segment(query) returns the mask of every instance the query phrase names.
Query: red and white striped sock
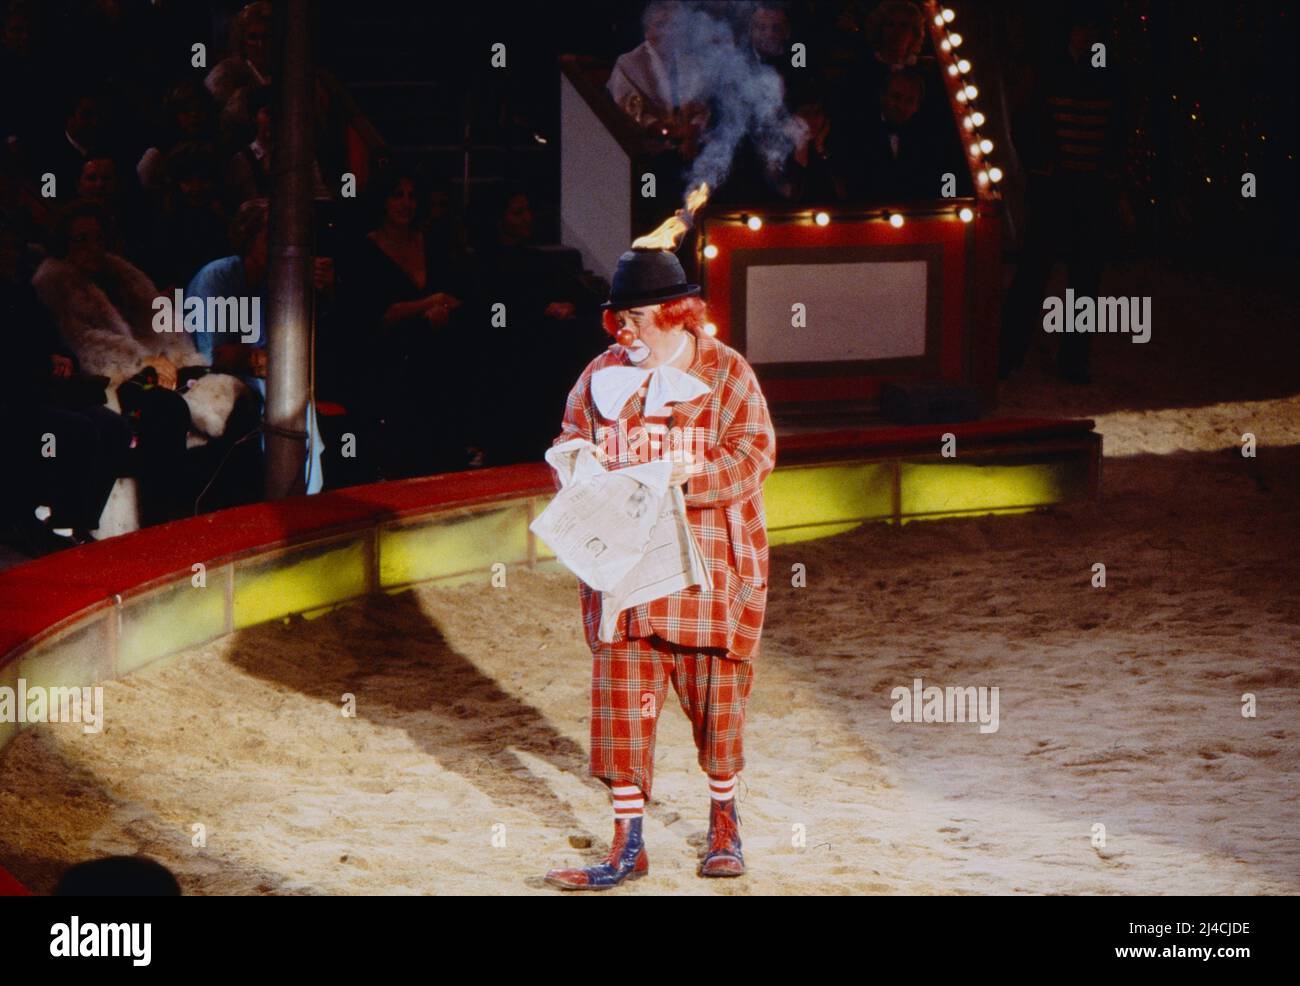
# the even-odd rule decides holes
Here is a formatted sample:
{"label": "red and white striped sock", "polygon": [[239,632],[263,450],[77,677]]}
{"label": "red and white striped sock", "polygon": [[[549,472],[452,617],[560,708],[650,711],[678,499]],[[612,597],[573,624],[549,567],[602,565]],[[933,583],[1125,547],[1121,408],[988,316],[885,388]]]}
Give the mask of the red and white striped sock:
{"label": "red and white striped sock", "polygon": [[640,788],[635,785],[624,785],[616,784],[611,786],[611,792],[615,819],[643,817],[644,809],[644,795]]}
{"label": "red and white striped sock", "polygon": [[737,779],[735,774],[727,778],[720,778],[713,775],[708,775],[710,796],[713,800],[722,802],[731,800],[735,794]]}

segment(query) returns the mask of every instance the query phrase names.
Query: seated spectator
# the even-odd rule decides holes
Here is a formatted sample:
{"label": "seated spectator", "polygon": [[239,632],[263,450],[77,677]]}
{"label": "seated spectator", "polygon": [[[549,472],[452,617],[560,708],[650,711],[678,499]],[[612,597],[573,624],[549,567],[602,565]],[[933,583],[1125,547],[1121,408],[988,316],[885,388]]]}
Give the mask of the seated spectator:
{"label": "seated spectator", "polygon": [[[249,104],[256,127],[254,139],[237,150],[231,159],[225,177],[225,196],[228,207],[235,211],[243,202],[271,195],[271,173],[274,148],[274,136],[270,88],[263,87],[250,95]],[[317,165],[313,159],[313,198],[328,200],[331,196]]]}
{"label": "seated spectator", "polygon": [[[41,302],[51,314],[62,341],[85,372],[108,377],[107,402],[112,409],[122,411],[135,420],[142,445],[147,443],[157,452],[152,461],[174,463],[186,450],[189,431],[199,444],[227,437],[228,424],[244,424],[238,413],[245,390],[237,379],[221,373],[207,373],[208,360],[196,349],[192,336],[184,332],[154,332],[156,287],[144,273],[106,248],[106,222],[99,207],[90,202],[74,202],[62,212],[51,237],[49,257],[40,264],[31,282]],[[142,490],[142,518],[146,524],[185,513],[186,477],[175,476],[174,490],[157,482]]]}
{"label": "seated spectator", "polygon": [[107,135],[103,117],[103,104],[98,92],[89,86],[75,87],[65,102],[66,112],[61,126],[56,133],[48,134],[29,155],[29,163],[38,179],[46,173],[54,174],[56,181],[55,196],[64,202],[72,199],[86,159],[93,149],[103,147]]}
{"label": "seated spectator", "polygon": [[918,115],[936,142],[941,142],[940,129],[952,131],[952,121],[944,80],[937,60],[931,55],[923,54],[928,35],[924,13],[911,0],[884,0],[866,19],[864,30],[870,53],[855,84],[858,92],[875,94],[883,88],[889,74],[906,69],[919,72],[926,83],[926,92]]}
{"label": "seated spectator", "polygon": [[792,112],[798,107],[816,101],[816,96],[810,69],[792,66],[791,44],[792,28],[788,5],[780,0],[761,0],[753,7],[748,26],[749,54],[759,63],[773,69],[781,77],[784,89],[786,108]]}
{"label": "seated spectator", "polygon": [[271,80],[272,52],[271,42],[272,8],[268,0],[257,0],[241,9],[231,26],[230,53],[211,69],[204,82],[218,109],[222,140],[233,141],[239,138],[252,123],[254,112],[245,102],[252,91],[269,87]]}
{"label": "seated spectator", "polygon": [[[64,347],[19,262],[24,245],[15,226],[0,218],[0,315],[6,330],[4,361],[0,361],[0,412],[6,424],[0,435],[0,453],[7,464],[6,481],[0,485],[0,538],[32,557],[90,541],[116,479],[132,470],[133,432],[128,420],[104,406],[103,383],[81,375],[74,355]],[[35,515],[37,506],[47,506],[52,512],[42,523]],[[52,455],[42,454],[51,436],[54,442]]]}
{"label": "seated spectator", "polygon": [[196,82],[184,82],[172,88],[165,99],[163,107],[163,125],[157,139],[142,155],[136,167],[140,186],[147,191],[161,191],[167,182],[165,167],[168,155],[173,148],[182,143],[212,143],[215,139],[212,100],[205,88]]}
{"label": "seated spectator", "polygon": [[[235,253],[211,261],[200,268],[185,289],[185,296],[205,299],[203,312],[198,319],[199,329],[195,334],[196,343],[215,370],[235,375],[264,402],[266,395],[267,356],[268,334],[266,330],[267,303],[265,293],[269,260],[268,232],[269,204],[266,199],[254,199],[243,203],[231,225],[229,238]],[[206,300],[216,298],[251,299],[256,297],[261,315],[256,342],[221,339],[215,325],[208,324]],[[308,493],[316,493],[322,488],[321,441],[312,405],[309,409],[308,432],[312,439]],[[332,282],[332,263],[324,258],[316,258],[316,289],[324,291]]]}
{"label": "seated spectator", "polygon": [[142,243],[147,237],[140,227],[147,222],[147,214],[138,195],[133,195],[119,181],[117,165],[113,158],[104,152],[91,149],[84,162],[75,189],[76,196],[99,206],[107,223],[108,247],[110,252],[133,259],[139,259]]}
{"label": "seated spectator", "polygon": [[182,143],[172,149],[166,159],[162,201],[153,222],[148,245],[146,267],[154,282],[168,290],[185,285],[199,268],[230,253],[228,234],[230,220],[221,203],[216,177],[216,156],[210,144]]}
{"label": "seated spectator", "polygon": [[842,178],[838,174],[831,141],[832,127],[825,103],[816,99],[797,106],[795,115],[806,128],[806,133],[797,143],[787,170],[789,189],[787,197],[794,201],[813,203],[825,203],[846,198],[847,194]]}
{"label": "seated spectator", "polygon": [[355,344],[353,387],[344,402],[357,419],[357,458],[368,464],[370,478],[400,478],[463,469],[469,464],[470,435],[474,424],[466,413],[466,391],[477,384],[462,369],[469,364],[465,354],[473,334],[484,331],[481,318],[468,324],[460,310],[468,288],[463,264],[421,231],[428,200],[415,173],[396,168],[378,175],[372,189],[376,219],[371,230],[340,261],[340,288],[345,317],[361,340]]}
{"label": "seated spectator", "polygon": [[698,148],[698,141],[708,121],[708,108],[694,97],[700,91],[700,72],[689,57],[674,48],[674,34],[683,29],[678,19],[683,6],[674,0],[655,0],[648,5],[643,15],[644,42],[616,60],[606,88],[616,104],[638,127],[677,148],[683,158],[693,158]]}
{"label": "seated spectator", "polygon": [[940,194],[941,176],[946,170],[962,175],[961,162],[951,162],[930,129],[918,115],[925,93],[925,81],[916,70],[903,70],[886,75],[876,106],[878,110],[847,131],[837,131],[836,160],[847,197],[856,201],[901,201],[938,198]]}
{"label": "seated spectator", "polygon": [[[506,324],[478,335],[485,350],[481,360],[497,365],[500,379],[509,380],[520,403],[486,403],[477,414],[484,427],[482,445],[487,466],[541,460],[554,436],[554,419],[562,418],[569,388],[568,384],[609,341],[599,324],[599,301],[579,279],[580,269],[563,267],[563,256],[533,247],[533,212],[526,192],[508,184],[491,197],[485,218],[486,236],[475,257],[479,285],[476,296],[487,302],[505,304]],[[527,416],[516,413],[519,405],[531,408]]]}
{"label": "seated spectator", "polygon": [[864,26],[864,36],[880,76],[888,72],[916,66],[926,36],[924,15],[920,8],[909,0],[882,0],[867,17]]}

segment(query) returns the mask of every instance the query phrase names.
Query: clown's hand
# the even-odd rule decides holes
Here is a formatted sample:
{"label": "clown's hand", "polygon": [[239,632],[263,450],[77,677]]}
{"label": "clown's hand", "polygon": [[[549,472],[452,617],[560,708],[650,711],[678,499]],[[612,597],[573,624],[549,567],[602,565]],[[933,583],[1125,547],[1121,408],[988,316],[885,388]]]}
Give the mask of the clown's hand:
{"label": "clown's hand", "polygon": [[693,460],[693,456],[689,453],[683,453],[683,461],[674,461],[669,479],[669,487],[685,484],[692,475],[696,475],[703,467],[702,463],[697,464]]}

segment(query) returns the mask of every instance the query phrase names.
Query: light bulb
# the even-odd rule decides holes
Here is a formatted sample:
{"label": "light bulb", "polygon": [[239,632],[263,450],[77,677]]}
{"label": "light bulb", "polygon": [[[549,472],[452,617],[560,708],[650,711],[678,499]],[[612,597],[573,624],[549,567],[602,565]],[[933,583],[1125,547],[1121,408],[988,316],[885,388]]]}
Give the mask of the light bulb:
{"label": "light bulb", "polygon": [[748,219],[746,224],[751,231],[758,231],[762,226],[762,220],[756,216],[750,216]]}
{"label": "light bulb", "polygon": [[994,145],[991,139],[985,138],[979,142],[979,147],[982,152],[986,154],[990,153],[993,149]]}
{"label": "light bulb", "polygon": [[955,18],[955,12],[949,8],[942,9],[941,16],[945,23],[951,23]]}
{"label": "light bulb", "polygon": [[953,48],[959,47],[962,43],[963,39],[961,35],[956,33],[951,33],[948,38]]}
{"label": "light bulb", "polygon": [[971,114],[971,119],[976,127],[982,126],[985,122],[985,117],[983,113],[978,111],[976,111]]}
{"label": "light bulb", "polygon": [[708,259],[712,259],[717,257],[719,252],[718,247],[713,244],[707,244],[703,250],[703,255]]}
{"label": "light bulb", "polygon": [[709,336],[715,336],[717,332],[717,326],[711,322],[706,322],[703,327],[705,334]]}
{"label": "light bulb", "polygon": [[895,228],[901,228],[904,224],[904,217],[898,213],[894,213],[890,215],[889,220],[890,224]]}
{"label": "light bulb", "polygon": [[827,226],[830,222],[830,216],[825,211],[816,213],[814,220],[817,225],[822,226]]}
{"label": "light bulb", "polygon": [[965,74],[971,72],[971,63],[965,59],[960,59],[957,63],[957,68],[961,74]]}
{"label": "light bulb", "polygon": [[1003,177],[1003,173],[1001,169],[995,166],[988,169],[988,174],[991,181],[995,183],[1000,181]]}
{"label": "light bulb", "polygon": [[973,101],[978,95],[978,88],[972,84],[965,86],[964,92],[967,98]]}
{"label": "light bulb", "polygon": [[958,215],[962,222],[967,223],[971,222],[974,217],[973,211],[968,207],[962,207],[959,211]]}

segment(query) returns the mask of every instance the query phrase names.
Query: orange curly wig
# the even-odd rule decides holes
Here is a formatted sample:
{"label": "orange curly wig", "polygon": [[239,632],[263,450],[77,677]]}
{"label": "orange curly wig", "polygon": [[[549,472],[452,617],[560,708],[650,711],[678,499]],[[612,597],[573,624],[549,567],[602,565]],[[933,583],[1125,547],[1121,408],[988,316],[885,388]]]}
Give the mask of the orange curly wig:
{"label": "orange curly wig", "polygon": [[[662,323],[679,324],[690,330],[699,331],[706,322],[708,313],[706,303],[697,296],[689,296],[667,301],[659,306],[658,318]],[[616,338],[620,328],[615,311],[607,309],[602,313],[602,325],[609,335]]]}

